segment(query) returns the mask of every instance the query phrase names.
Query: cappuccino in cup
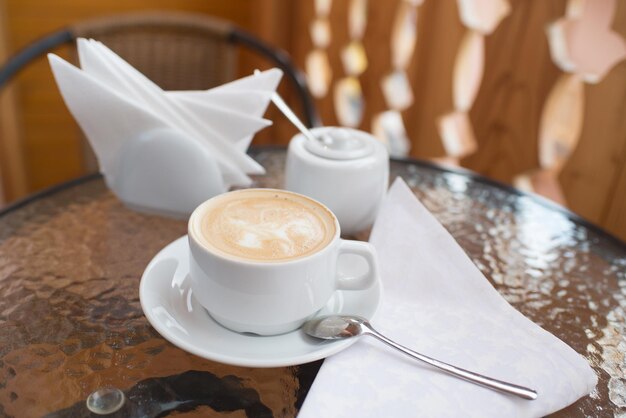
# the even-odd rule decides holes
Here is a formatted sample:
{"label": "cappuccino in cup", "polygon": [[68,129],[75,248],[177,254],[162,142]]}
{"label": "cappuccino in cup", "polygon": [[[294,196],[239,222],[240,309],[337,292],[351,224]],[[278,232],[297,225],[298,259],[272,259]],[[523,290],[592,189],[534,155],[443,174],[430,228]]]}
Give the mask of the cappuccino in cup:
{"label": "cappuccino in cup", "polygon": [[[190,250],[190,276],[194,296],[215,320],[231,330],[266,335],[285,333],[297,328],[325,305],[336,290],[363,290],[378,281],[377,264],[373,247],[367,243],[340,239],[340,228],[336,217],[327,207],[308,197],[288,191],[269,189],[245,189],[219,195],[203,203],[191,215],[188,227]],[[364,274],[347,277],[337,275],[337,259],[344,254],[355,254],[365,259],[369,270]]]}
{"label": "cappuccino in cup", "polygon": [[257,190],[243,193],[228,193],[211,200],[203,209],[198,229],[193,233],[205,247],[225,257],[246,261],[271,262],[293,260],[313,254],[330,243],[336,232],[333,216],[323,205],[298,195],[280,191]]}

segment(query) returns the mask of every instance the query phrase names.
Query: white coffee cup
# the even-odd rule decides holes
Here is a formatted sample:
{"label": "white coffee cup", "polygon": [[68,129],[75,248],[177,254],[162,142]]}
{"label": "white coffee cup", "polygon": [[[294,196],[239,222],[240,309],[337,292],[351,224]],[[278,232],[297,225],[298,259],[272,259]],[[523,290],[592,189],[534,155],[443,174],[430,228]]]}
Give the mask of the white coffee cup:
{"label": "white coffee cup", "polygon": [[338,143],[338,147],[332,149],[308,140],[301,134],[294,136],[290,142],[287,156],[285,176],[285,189],[306,195],[326,205],[338,218],[343,233],[351,235],[366,229],[373,224],[388,187],[389,175],[389,157],[386,147],[372,135],[366,132],[345,128],[326,127],[311,129],[314,135],[330,134]]}
{"label": "white coffee cup", "polygon": [[[268,335],[285,333],[296,329],[323,307],[337,290],[355,290],[368,288],[378,280],[377,262],[374,248],[368,243],[341,239],[339,223],[333,213],[323,205],[305,196],[283,190],[263,189],[244,189],[216,196],[200,205],[191,215],[188,226],[188,234],[190,249],[190,276],[194,297],[218,323],[234,331]],[[324,244],[311,253],[286,259],[257,259],[239,254],[231,253],[219,246],[217,233],[208,238],[202,223],[221,210],[224,218],[236,225],[244,221],[230,219],[238,213],[228,205],[256,196],[266,199],[263,204],[272,204],[272,195],[311,206],[329,227],[326,231]],[[361,256],[367,263],[368,271],[355,277],[346,277],[345,272],[339,275],[337,269],[338,258],[346,254]],[[243,245],[254,239],[244,234]],[[221,217],[214,229],[223,223]]]}

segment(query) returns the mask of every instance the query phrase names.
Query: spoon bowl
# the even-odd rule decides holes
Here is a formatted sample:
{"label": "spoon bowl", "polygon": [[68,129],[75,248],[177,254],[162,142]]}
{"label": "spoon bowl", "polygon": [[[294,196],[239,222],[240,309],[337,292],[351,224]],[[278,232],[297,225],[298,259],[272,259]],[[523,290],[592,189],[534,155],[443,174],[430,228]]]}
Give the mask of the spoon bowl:
{"label": "spoon bowl", "polygon": [[307,322],[303,325],[302,330],[308,335],[319,339],[336,340],[351,338],[357,336],[362,335],[367,328],[363,325],[369,322],[364,318],[357,316],[348,316],[333,315],[315,318]]}
{"label": "spoon bowl", "polygon": [[490,389],[517,396],[527,400],[533,400],[537,398],[537,392],[532,389],[488,377],[454,366],[416,352],[396,343],[375,330],[367,319],[359,316],[341,315],[331,315],[314,318],[308,321],[303,325],[302,330],[307,334],[318,339],[335,340],[356,337],[366,334],[371,335],[386,344],[417,360],[424,362],[449,374]]}

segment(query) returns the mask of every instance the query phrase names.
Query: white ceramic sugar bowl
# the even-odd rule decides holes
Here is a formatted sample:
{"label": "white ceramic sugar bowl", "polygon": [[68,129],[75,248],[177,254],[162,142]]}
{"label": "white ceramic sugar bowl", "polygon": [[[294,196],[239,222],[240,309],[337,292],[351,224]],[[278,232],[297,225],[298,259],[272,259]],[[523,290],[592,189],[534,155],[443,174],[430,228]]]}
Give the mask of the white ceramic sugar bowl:
{"label": "white ceramic sugar bowl", "polygon": [[285,189],[312,197],[326,205],[337,216],[343,234],[351,235],[369,228],[374,221],[388,186],[389,176],[389,157],[386,147],[369,133],[353,129],[329,127],[311,129],[316,137],[326,134],[333,138],[332,146],[325,146],[321,143],[308,140],[300,133],[290,140],[287,157],[285,179]]}

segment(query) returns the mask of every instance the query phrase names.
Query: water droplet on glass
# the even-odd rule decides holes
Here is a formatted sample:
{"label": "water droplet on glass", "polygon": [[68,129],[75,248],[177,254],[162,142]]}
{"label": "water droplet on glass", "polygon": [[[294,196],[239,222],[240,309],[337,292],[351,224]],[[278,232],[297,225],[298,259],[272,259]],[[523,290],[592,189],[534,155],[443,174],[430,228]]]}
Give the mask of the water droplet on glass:
{"label": "water droplet on glass", "polygon": [[119,410],[123,405],[125,401],[125,397],[123,392],[116,388],[102,388],[95,391],[88,396],[86,403],[87,408],[92,412],[99,415],[106,415],[111,414]]}

